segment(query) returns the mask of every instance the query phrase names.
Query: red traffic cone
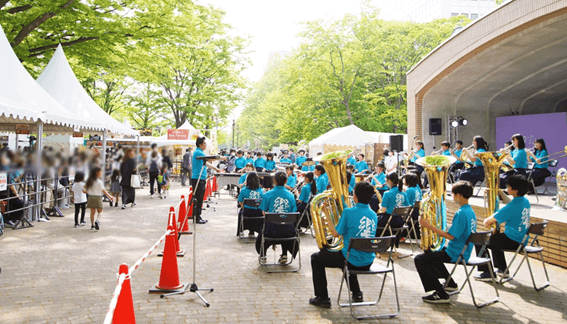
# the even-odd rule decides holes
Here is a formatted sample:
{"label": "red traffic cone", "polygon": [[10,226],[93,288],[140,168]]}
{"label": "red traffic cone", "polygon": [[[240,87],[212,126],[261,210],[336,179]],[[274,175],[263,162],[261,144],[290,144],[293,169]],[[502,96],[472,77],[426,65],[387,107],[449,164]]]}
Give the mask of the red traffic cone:
{"label": "red traffic cone", "polygon": [[209,198],[213,195],[212,190],[212,178],[209,178],[207,181],[207,187],[209,200],[211,199]]}
{"label": "red traffic cone", "polygon": [[[178,233],[176,224],[177,224],[175,215],[175,211],[174,207],[170,207],[170,209],[168,223],[175,224],[174,226],[173,224],[175,235],[175,248],[176,254],[178,257],[182,257],[185,255],[185,251],[180,249],[180,247],[178,237]],[[165,249],[164,247],[164,251],[163,251],[157,255],[159,256],[163,256],[164,254]]]}
{"label": "red traffic cone", "polygon": [[113,317],[113,323],[135,323],[135,315],[132,296],[128,265],[122,263],[119,268],[119,274],[126,274],[126,277],[123,283],[117,302]]}
{"label": "red traffic cone", "polygon": [[214,193],[218,193],[218,182],[216,176],[213,176],[213,181],[212,190]]}
{"label": "red traffic cone", "polygon": [[177,260],[175,250],[175,242],[176,238],[175,233],[175,228],[172,217],[167,227],[171,232],[166,236],[164,254],[162,261],[159,283],[157,283],[148,291],[151,293],[172,292],[177,291],[184,291],[188,284],[186,283],[180,285]]}
{"label": "red traffic cone", "polygon": [[185,197],[186,196],[182,195],[181,196],[178,213],[177,216],[177,220],[178,232],[181,232],[181,227],[183,223],[183,221],[186,216],[186,206]]}
{"label": "red traffic cone", "polygon": [[[184,199],[184,196],[182,196],[182,201],[180,205],[179,215],[179,219],[178,220],[180,225],[179,226],[179,233],[182,234],[192,234],[192,233],[189,228],[189,215],[187,211],[187,207],[186,202]],[[189,200],[192,199],[192,193],[190,193],[189,198]]]}
{"label": "red traffic cone", "polygon": [[[187,217],[190,219],[194,218],[193,217],[193,202],[192,204],[193,196],[193,191],[190,192],[189,198],[187,202]],[[182,230],[185,230],[185,226],[184,229]]]}
{"label": "red traffic cone", "polygon": [[209,190],[208,191],[209,187],[209,182],[207,178],[205,185],[205,189],[204,191],[203,202],[204,202],[208,200]]}

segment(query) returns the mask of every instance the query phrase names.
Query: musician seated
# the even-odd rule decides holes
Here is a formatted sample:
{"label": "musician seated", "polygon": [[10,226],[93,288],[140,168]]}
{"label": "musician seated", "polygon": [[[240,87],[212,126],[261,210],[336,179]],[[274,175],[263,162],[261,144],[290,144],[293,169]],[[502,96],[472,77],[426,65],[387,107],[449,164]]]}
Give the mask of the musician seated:
{"label": "musician seated", "polygon": [[237,153],[237,158],[235,161],[235,172],[241,172],[241,170],[245,168],[246,164],[246,160],[243,156],[243,152],[242,150],[238,150]]}
{"label": "musician seated", "polygon": [[[348,249],[350,238],[355,237],[370,238],[376,236],[377,215],[369,208],[368,204],[374,192],[373,187],[367,182],[363,181],[357,183],[354,189],[353,199],[356,206],[344,210],[336,227],[330,221],[329,229],[334,237],[343,236],[344,247],[339,253],[329,251],[325,249],[311,255],[312,277],[315,297],[309,300],[310,305],[326,308],[331,308],[331,302],[328,294],[325,268],[337,268],[342,269],[344,266]],[[348,265],[351,270],[368,270],[372,264],[375,257],[374,253],[362,252],[355,250],[351,250]],[[360,288],[356,275],[350,275],[349,279],[353,302],[363,302],[363,294]]]}
{"label": "musician seated", "polygon": [[[304,172],[312,171],[312,173],[315,169],[315,164],[311,165],[303,165],[301,169]],[[313,159],[309,157],[307,157],[305,162],[313,162]]]}
{"label": "musician seated", "polygon": [[354,156],[354,152],[352,152],[347,160],[347,165],[355,167],[353,166],[355,166],[357,161],[356,162],[356,158]]}
{"label": "musician seated", "polygon": [[456,148],[454,151],[450,152],[451,155],[457,159],[457,160],[451,167],[449,172],[454,173],[458,170],[462,170],[463,169],[465,165],[461,157],[462,155],[463,146],[463,142],[460,140],[456,140],[455,142]]}
{"label": "musician seated", "polygon": [[436,155],[451,156],[451,151],[449,150],[450,144],[448,141],[443,141],[441,144],[441,148],[440,152],[436,152],[433,154],[431,155]]}
{"label": "musician seated", "polygon": [[287,181],[285,185],[285,188],[291,191],[293,190],[297,183],[297,178],[295,174],[294,173],[294,167],[293,165],[290,165],[286,166],[286,171]]}
{"label": "musician seated", "polygon": [[514,149],[511,153],[511,156],[506,159],[512,165],[514,169],[510,171],[500,175],[500,188],[505,189],[509,177],[513,175],[518,174],[526,176],[527,160],[527,155],[525,149],[525,143],[522,134],[514,134],[512,138]]}
{"label": "musician seated", "polygon": [[255,170],[258,172],[264,172],[265,170],[266,164],[266,160],[262,157],[262,153],[260,152],[259,151],[256,155],[257,157],[254,163]]}
{"label": "musician seated", "polygon": [[[256,207],[244,206],[244,199],[263,199],[263,192],[260,187],[259,178],[256,172],[253,171],[248,173],[245,186],[240,192],[238,196],[238,201],[240,209],[238,215],[238,224],[240,224],[240,221],[245,209],[246,209],[246,216],[263,216],[262,210]],[[249,237],[253,237],[256,235],[253,233],[260,233],[263,222],[262,220],[256,221],[247,219],[243,222],[243,226],[242,231],[247,230],[249,231]],[[239,234],[237,232],[237,237]]]}
{"label": "musician seated", "polygon": [[[534,169],[531,174],[531,178],[534,182],[534,186],[537,187],[543,185],[547,177],[551,176],[551,173],[548,169],[548,152],[546,148],[545,141],[541,138],[537,138],[534,143],[534,152],[526,151],[531,161],[535,162]],[[535,190],[535,188],[529,188],[528,193]]]}
{"label": "musician seated", "polygon": [[[409,206],[413,206],[417,202],[422,201],[422,190],[418,187],[419,180],[416,174],[409,172],[404,177],[405,184],[407,188],[405,193],[407,197]],[[419,209],[414,209],[412,212],[412,218],[417,220],[419,216]]]}
{"label": "musician seated", "polygon": [[[399,178],[397,173],[393,172],[386,176],[386,183],[391,189],[384,194],[382,200],[381,208],[378,215],[378,227],[384,227],[387,223],[390,216],[395,208],[405,206],[409,206],[409,202],[406,194],[403,190],[403,182]],[[401,227],[403,224],[403,215],[394,215],[389,223],[393,227]]]}
{"label": "musician seated", "polygon": [[356,183],[355,181],[355,177],[350,170],[349,171],[347,166],[347,181],[349,184],[348,188],[349,194],[351,197],[354,191],[354,187]]}
{"label": "musician seated", "polygon": [[252,163],[248,163],[245,168],[245,173],[240,178],[237,186],[238,186],[239,189],[243,188],[246,184],[246,180],[248,173],[254,171],[254,168]]}
{"label": "musician seated", "polygon": [[[497,269],[496,274],[502,276],[508,277],[510,275],[504,273],[507,268],[507,265],[504,253],[501,249],[517,249],[525,235],[530,224],[530,211],[531,207],[528,199],[524,197],[528,190],[529,184],[526,178],[522,175],[513,175],[508,178],[507,186],[507,190],[513,199],[490,217],[484,220],[485,227],[505,223],[504,233],[498,233],[491,235],[489,245],[486,247],[492,251],[492,258],[494,265]],[[481,273],[474,278],[481,281],[492,281],[487,264],[477,268]],[[486,250],[484,257],[488,257],[488,253]],[[477,248],[477,254],[481,251]]]}
{"label": "musician seated", "polygon": [[[309,203],[311,198],[315,196],[317,191],[313,172],[307,172],[304,177],[304,184],[301,189],[299,197],[296,203],[297,205],[297,210],[301,215],[307,207],[308,212],[309,210]],[[299,226],[301,228],[307,228],[309,225],[309,220],[307,217],[303,217]]]}
{"label": "musician seated", "polygon": [[248,151],[246,155],[245,165],[249,164],[250,162],[253,166],[254,164],[254,159],[251,151]]}
{"label": "musician seated", "polygon": [[355,169],[356,173],[367,173],[369,169],[367,164],[365,160],[364,159],[364,154],[360,153],[359,155],[358,153],[358,161],[355,165]]}
{"label": "musician seated", "polygon": [[[273,178],[275,188],[265,193],[260,208],[263,212],[276,213],[291,213],[297,211],[295,196],[283,186],[287,183],[287,177],[284,171],[277,171]],[[264,231],[270,237],[291,237],[295,235],[295,225],[282,225],[268,224]],[[286,242],[282,244],[282,254],[277,262],[284,264],[287,263],[287,252],[293,252],[292,258],[295,258],[298,251],[294,246],[295,242]],[[273,243],[265,243],[263,252],[261,249],[262,234],[257,236],[256,245],[256,249],[260,256],[260,263],[265,263],[266,258],[265,256],[268,248]]]}
{"label": "musician seated", "polygon": [[[409,165],[411,165],[415,167],[417,174],[419,179],[421,179],[421,175],[424,171],[423,167],[415,163],[416,162],[418,158],[425,157],[424,144],[422,141],[418,141],[414,144],[416,145],[416,149],[410,154],[409,159]],[[423,188],[427,186],[427,177],[425,179],[425,183],[423,184]]]}
{"label": "musician seated", "polygon": [[323,166],[319,164],[315,166],[315,169],[314,174],[317,178],[316,183],[317,190],[317,194],[319,194],[323,192],[327,189],[328,183],[328,177],[325,170]]}
{"label": "musician seated", "polygon": [[383,196],[385,192],[389,190],[389,188],[387,184],[386,183],[386,174],[384,173],[385,167],[386,166],[382,163],[378,163],[376,166],[375,170],[376,174],[372,176],[371,177],[371,183],[380,193]]}
{"label": "musician seated", "polygon": [[[468,150],[463,150],[464,153],[468,158],[474,165],[470,168],[461,173],[459,180],[468,181],[474,187],[478,181],[482,182],[484,179],[484,169],[482,161],[474,156],[472,152]],[[477,153],[486,152],[487,146],[485,140],[480,136],[475,136],[472,143]]]}
{"label": "musician seated", "polygon": [[[474,212],[468,202],[473,193],[473,188],[467,181],[459,181],[452,186],[453,199],[460,207],[454,216],[452,225],[448,232],[443,231],[433,225],[424,218],[420,218],[420,225],[424,228],[429,229],[438,235],[449,240],[448,246],[437,252],[427,251],[415,257],[414,262],[422,283],[425,293],[432,291],[434,292],[430,295],[422,297],[423,301],[429,303],[450,303],[449,296],[438,279],[441,278],[449,278],[449,273],[445,266],[444,262],[456,262],[468,238],[472,232],[476,232],[476,217]],[[467,261],[472,253],[473,244],[469,244],[464,256]],[[457,289],[458,285],[452,279],[446,286],[452,291]]]}
{"label": "musician seated", "polygon": [[305,150],[301,149],[298,151],[298,155],[295,162],[296,163],[298,167],[300,167],[302,171],[308,171],[307,168],[307,166],[302,167],[303,162],[305,162],[307,158],[305,155]]}
{"label": "musician seated", "polygon": [[290,164],[292,163],[291,159],[289,159],[287,151],[285,151],[282,158],[281,158],[279,162],[283,164]]}

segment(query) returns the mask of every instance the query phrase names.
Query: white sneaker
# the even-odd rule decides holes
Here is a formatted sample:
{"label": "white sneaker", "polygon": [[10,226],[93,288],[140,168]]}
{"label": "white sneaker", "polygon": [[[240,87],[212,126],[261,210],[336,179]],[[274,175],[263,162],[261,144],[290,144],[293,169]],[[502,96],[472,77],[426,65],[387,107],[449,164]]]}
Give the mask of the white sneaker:
{"label": "white sneaker", "polygon": [[283,264],[287,263],[288,261],[287,255],[281,255],[278,261],[278,263]]}
{"label": "white sneaker", "polygon": [[260,266],[261,265],[265,265],[267,261],[267,259],[264,255],[264,257],[260,256],[259,259]]}
{"label": "white sneaker", "polygon": [[154,194],[151,194],[150,197],[151,199],[154,198]]}

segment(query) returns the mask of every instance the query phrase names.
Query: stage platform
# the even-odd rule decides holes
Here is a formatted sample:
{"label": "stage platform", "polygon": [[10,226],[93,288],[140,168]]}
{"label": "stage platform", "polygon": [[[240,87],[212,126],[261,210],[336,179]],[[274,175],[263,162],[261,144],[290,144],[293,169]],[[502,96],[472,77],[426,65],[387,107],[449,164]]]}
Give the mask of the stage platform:
{"label": "stage platform", "polygon": [[[539,203],[534,195],[527,195],[531,205],[530,223],[535,223],[547,220],[548,224],[544,236],[539,238],[540,245],[544,248],[544,257],[546,262],[567,268],[567,210],[554,210],[555,203],[552,199],[556,191],[556,187],[551,188],[551,194],[539,195]],[[482,189],[478,196],[473,196],[469,202],[476,214],[478,225],[477,229],[480,231],[485,229],[483,222],[487,216],[485,211],[483,195],[484,189]],[[452,196],[447,196],[447,211],[448,223],[451,223],[453,217],[459,206],[453,202]],[[476,194],[478,189],[476,187],[474,193]]]}

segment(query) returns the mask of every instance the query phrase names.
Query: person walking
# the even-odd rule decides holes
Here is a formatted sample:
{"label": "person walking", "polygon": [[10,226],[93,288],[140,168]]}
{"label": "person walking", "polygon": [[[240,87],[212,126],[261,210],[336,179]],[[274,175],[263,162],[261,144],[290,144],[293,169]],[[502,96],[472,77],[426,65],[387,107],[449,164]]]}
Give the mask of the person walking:
{"label": "person walking", "polygon": [[152,151],[151,156],[151,157],[148,164],[147,163],[147,167],[149,171],[150,191],[150,197],[153,198],[154,196],[155,189],[153,184],[157,182],[157,187],[158,193],[161,199],[161,187],[162,186],[156,181],[160,171],[162,164],[161,160],[157,151]]}
{"label": "person walking", "polygon": [[124,157],[123,161],[120,167],[121,180],[120,184],[122,188],[122,209],[126,209],[126,204],[131,203],[132,208],[135,204],[135,188],[131,187],[131,179],[132,175],[136,173],[137,166],[135,156],[135,152],[133,149],[129,149]]}
{"label": "person walking", "polygon": [[[102,179],[102,169],[99,167],[94,167],[90,172],[89,177],[86,183],[84,193],[88,194],[87,203],[86,208],[90,208],[91,229],[100,230],[100,222],[101,214],[103,210],[102,198],[102,194],[106,195],[112,202],[113,198],[107,191],[104,186]],[[95,213],[99,212],[98,213],[95,221]]]}
{"label": "person walking", "polygon": [[[75,180],[72,189],[74,201],[75,211],[75,215],[74,219],[75,223],[74,227],[76,228],[80,226],[84,226],[86,224],[85,220],[87,197],[84,191],[85,187],[84,177],[84,173],[78,171],[75,175]],[[79,212],[81,212],[81,220],[79,223]]]}
{"label": "person walking", "polygon": [[186,183],[187,177],[191,175],[191,169],[192,149],[188,148],[183,156],[181,168],[181,176],[182,174],[181,182],[182,186],[186,186]]}

